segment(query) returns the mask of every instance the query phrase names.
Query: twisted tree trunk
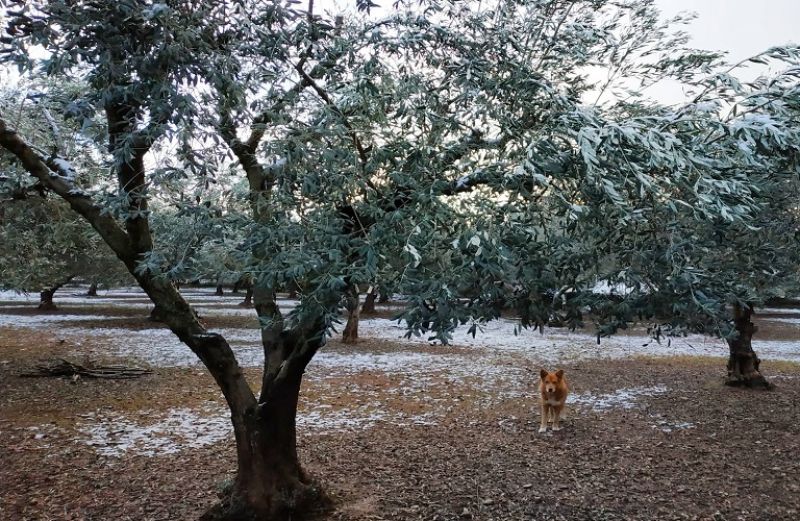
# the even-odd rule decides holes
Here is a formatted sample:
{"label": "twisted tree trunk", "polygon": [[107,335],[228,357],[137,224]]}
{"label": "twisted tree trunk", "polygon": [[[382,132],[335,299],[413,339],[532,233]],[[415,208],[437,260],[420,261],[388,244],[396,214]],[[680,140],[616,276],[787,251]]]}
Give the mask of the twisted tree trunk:
{"label": "twisted tree trunk", "polygon": [[758,328],[751,322],[752,312],[752,306],[743,306],[737,303],[733,306],[734,324],[738,334],[736,338],[728,339],[728,343],[730,352],[727,366],[728,374],[725,384],[731,386],[740,386],[752,388],[769,389],[773,387],[760,372],[760,360],[752,347],[752,337]]}
{"label": "twisted tree trunk", "polygon": [[346,297],[346,302],[345,306],[348,313],[348,318],[343,333],[343,343],[348,344],[355,344],[358,340],[358,329],[360,310],[360,295],[357,288],[355,288],[350,291]]}
{"label": "twisted tree trunk", "polygon": [[313,509],[325,508],[328,502],[321,490],[303,470],[298,457],[296,439],[296,414],[302,374],[291,374],[286,380],[272,385],[266,397],[262,396],[257,407],[232,416],[237,447],[237,476],[231,490],[227,492],[222,502],[213,508],[200,519],[206,520],[287,520]]}
{"label": "twisted tree trunk", "polygon": [[238,305],[241,307],[252,307],[253,305],[253,290],[252,286],[248,286],[246,290],[246,294],[244,300]]}
{"label": "twisted tree trunk", "polygon": [[88,290],[86,295],[92,297],[96,297],[97,295],[98,284],[96,282],[92,282]]}
{"label": "twisted tree trunk", "polygon": [[72,280],[76,275],[71,275],[62,281],[57,283],[50,288],[45,289],[40,292],[40,302],[38,309],[42,311],[54,311],[58,309],[52,300],[56,291]]}
{"label": "twisted tree trunk", "polygon": [[375,314],[376,310],[375,305],[377,297],[377,287],[373,286],[370,291],[366,295],[364,303],[360,311],[365,314]]}
{"label": "twisted tree trunk", "polygon": [[220,284],[216,285],[215,296],[222,296],[224,295],[223,286]]}

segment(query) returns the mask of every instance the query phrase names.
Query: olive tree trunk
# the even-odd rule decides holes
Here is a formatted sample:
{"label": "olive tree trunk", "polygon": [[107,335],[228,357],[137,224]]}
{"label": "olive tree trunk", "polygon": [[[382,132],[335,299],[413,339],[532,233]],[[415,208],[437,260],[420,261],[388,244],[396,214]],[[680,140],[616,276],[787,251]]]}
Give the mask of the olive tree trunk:
{"label": "olive tree trunk", "polygon": [[729,350],[729,358],[727,366],[728,374],[725,385],[765,389],[771,389],[772,386],[759,371],[760,361],[752,347],[752,337],[758,328],[751,322],[752,312],[752,307],[735,304],[733,310],[735,328],[738,333],[736,337],[728,340]]}
{"label": "olive tree trunk", "polygon": [[361,313],[368,314],[375,314],[376,312],[375,304],[377,299],[377,287],[373,286],[370,291],[366,295],[364,303],[361,309]]}
{"label": "olive tree trunk", "polygon": [[343,343],[348,344],[355,344],[358,340],[358,330],[360,310],[360,296],[357,287],[349,292],[346,297],[345,307],[348,314],[347,322],[343,331]]}
{"label": "olive tree trunk", "polygon": [[246,294],[244,300],[238,305],[241,307],[252,307],[253,305],[253,290],[252,286],[248,286],[246,290]]}
{"label": "olive tree trunk", "polygon": [[[285,365],[276,375],[273,367],[265,373],[261,395],[256,405],[243,411],[231,411],[237,449],[237,476],[230,490],[226,492],[222,502],[203,515],[202,520],[287,520],[310,510],[327,507],[327,502],[321,490],[303,470],[298,456],[296,438],[296,416],[299,393],[306,361],[290,358]],[[308,344],[308,340],[284,331],[279,342],[265,347],[265,354],[271,358],[279,352],[300,353]]]}
{"label": "olive tree trunk", "polygon": [[43,290],[40,293],[40,302],[37,308],[42,311],[53,311],[58,309],[53,300],[54,295],[56,291],[72,280],[75,275],[71,275],[62,281],[55,284],[51,287]]}
{"label": "olive tree trunk", "polygon": [[87,292],[86,296],[94,297],[98,296],[97,295],[98,284],[96,282],[92,282]]}

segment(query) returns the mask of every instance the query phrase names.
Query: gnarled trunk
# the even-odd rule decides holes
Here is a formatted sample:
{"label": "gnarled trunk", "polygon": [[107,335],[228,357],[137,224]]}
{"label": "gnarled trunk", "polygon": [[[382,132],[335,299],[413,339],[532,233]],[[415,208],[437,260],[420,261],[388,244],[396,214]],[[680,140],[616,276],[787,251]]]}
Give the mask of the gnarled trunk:
{"label": "gnarled trunk", "polygon": [[247,288],[245,297],[243,301],[238,305],[241,307],[252,307],[253,305],[253,290],[252,286],[251,286]]}
{"label": "gnarled trunk", "polygon": [[40,292],[40,302],[38,309],[42,311],[53,311],[58,309],[53,300],[54,295],[58,289],[71,281],[75,277],[72,274],[62,281],[57,283],[50,288],[45,289]]}
{"label": "gnarled trunk", "polygon": [[738,334],[736,338],[728,339],[728,343],[730,352],[727,366],[728,374],[725,384],[732,386],[742,386],[752,388],[771,389],[772,385],[764,378],[759,369],[760,361],[752,347],[752,337],[758,328],[751,322],[752,312],[752,307],[735,304],[733,308],[734,324]]}
{"label": "gnarled trunk", "polygon": [[375,314],[376,310],[375,305],[377,297],[377,287],[373,287],[367,294],[363,305],[360,311],[365,314]]}
{"label": "gnarled trunk", "polygon": [[149,314],[148,320],[155,322],[166,322],[166,311],[157,304],[156,304]]}
{"label": "gnarled trunk", "polygon": [[216,285],[215,296],[222,296],[224,295],[223,286],[220,284]]}
{"label": "gnarled trunk", "polygon": [[348,313],[348,318],[343,333],[343,343],[348,344],[353,344],[358,342],[358,327],[360,311],[360,296],[357,289],[355,289],[348,293],[345,306]]}
{"label": "gnarled trunk", "polygon": [[96,282],[92,282],[87,292],[86,296],[94,297],[98,296],[97,295],[98,284]]}
{"label": "gnarled trunk", "polygon": [[246,520],[273,521],[293,519],[295,515],[324,506],[326,502],[321,491],[305,473],[300,464],[297,452],[295,422],[301,377],[297,376],[273,390],[271,398],[253,410],[239,416],[233,414],[233,419],[237,448],[237,476],[231,490],[227,492],[222,502],[203,516],[203,520]]}
{"label": "gnarled trunk", "polygon": [[53,311],[58,309],[53,300],[53,296],[56,290],[51,288],[40,291],[40,302],[37,309],[44,311]]}

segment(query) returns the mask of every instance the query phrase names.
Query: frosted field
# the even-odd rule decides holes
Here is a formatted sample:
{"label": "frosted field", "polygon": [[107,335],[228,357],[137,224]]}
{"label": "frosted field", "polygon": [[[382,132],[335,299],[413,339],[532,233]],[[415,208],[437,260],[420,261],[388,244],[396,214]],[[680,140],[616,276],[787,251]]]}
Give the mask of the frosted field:
{"label": "frosted field", "polygon": [[[543,333],[526,330],[514,334],[515,321],[503,319],[484,325],[473,339],[466,325],[455,332],[452,345],[438,353],[423,336],[406,339],[403,325],[389,319],[362,317],[359,328],[362,347],[349,348],[335,342],[321,350],[308,367],[307,382],[331,396],[340,393],[343,377],[353,401],[342,408],[320,403],[307,403],[298,416],[298,429],[322,433],[369,428],[379,425],[432,425],[457,403],[448,386],[456,386],[485,408],[507,398],[530,399],[537,368],[600,358],[683,355],[726,356],[727,347],[722,340],[697,335],[656,342],[644,335],[626,334],[598,340],[593,334],[552,328]],[[55,295],[59,312],[40,314],[18,314],[20,307],[36,307],[38,296],[0,292],[0,334],[4,328],[44,330],[72,350],[71,356],[99,355],[122,358],[153,367],[200,367],[200,361],[163,326],[142,322],[153,306],[140,291],[133,289],[100,292],[98,297],[83,297],[85,290],[72,288]],[[128,453],[155,456],[215,443],[230,434],[228,413],[221,404],[211,404],[196,409],[176,408],[165,411],[145,411],[127,416],[108,411],[90,411],[76,419],[74,442],[91,446],[102,456],[117,457]],[[622,388],[605,393],[582,390],[571,395],[570,406],[578,414],[603,414],[611,410],[637,408],[646,397],[669,394],[671,382],[653,382],[653,386]],[[254,310],[238,307],[244,295],[214,296],[212,289],[190,290],[182,292],[203,317],[254,317]],[[216,329],[227,338],[244,367],[260,367],[264,360],[256,327]],[[757,334],[754,346],[762,360],[800,361],[800,343],[793,341],[759,340]],[[761,316],[762,330],[772,321],[782,327],[800,327],[800,309],[770,309],[775,317]],[[693,424],[653,416],[652,427],[667,432],[694,428]],[[381,388],[358,383],[357,376],[365,374],[392,376],[394,384]],[[388,398],[419,406],[415,412],[390,410],[383,405]],[[398,349],[375,349],[368,347],[369,339],[390,340]],[[33,436],[45,446],[52,426],[34,428]],[[131,319],[131,309],[140,329],[121,328],[122,320]],[[289,311],[296,301],[280,300],[281,309]],[[505,420],[512,429],[516,418]]]}
{"label": "frosted field", "polygon": [[[78,343],[90,337],[107,340],[108,354],[135,358],[153,366],[168,367],[199,365],[199,361],[169,330],[154,323],[152,328],[132,329],[116,327],[129,313],[114,314],[113,309],[141,309],[144,316],[152,306],[146,296],[134,289],[101,292],[99,297],[89,298],[68,290],[56,295],[56,302],[61,311],[54,314],[29,315],[3,314],[4,306],[36,305],[39,296],[0,292],[0,327],[30,328],[51,330],[60,338]],[[601,339],[599,345],[594,334],[557,328],[546,328],[544,333],[525,330],[515,333],[515,321],[500,319],[481,326],[475,338],[467,334],[468,326],[463,326],[454,333],[452,346],[475,348],[475,354],[490,356],[517,355],[537,364],[555,364],[595,358],[623,358],[640,355],[651,356],[690,355],[725,357],[727,353],[726,343],[719,339],[697,335],[664,339],[659,343],[643,334],[625,334]],[[439,355],[410,354],[404,351],[358,356],[338,356],[334,350],[323,349],[311,365],[349,372],[362,370],[411,371],[454,366],[455,362]],[[182,292],[202,317],[256,316],[254,310],[237,307],[243,295],[213,296],[210,289],[191,289]],[[359,327],[360,337],[406,342],[409,346],[432,344],[424,337],[403,338],[406,332],[404,325],[389,319],[362,316]],[[261,365],[263,358],[257,329],[222,328],[214,331],[223,334],[236,351],[243,366],[256,367]],[[754,347],[763,360],[800,361],[800,341],[762,340],[757,333],[754,339]],[[768,327],[771,322],[800,329],[800,309],[768,308],[759,320]],[[81,322],[101,323],[105,320],[116,322],[108,327],[84,327]],[[282,310],[289,311],[297,302],[284,299],[279,301]]]}

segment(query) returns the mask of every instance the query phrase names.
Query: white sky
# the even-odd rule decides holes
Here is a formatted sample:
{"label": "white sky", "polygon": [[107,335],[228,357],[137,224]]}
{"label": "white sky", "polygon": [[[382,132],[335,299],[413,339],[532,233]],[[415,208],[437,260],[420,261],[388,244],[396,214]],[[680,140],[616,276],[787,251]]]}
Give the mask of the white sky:
{"label": "white sky", "polygon": [[[789,43],[800,43],[800,0],[655,0],[665,17],[671,17],[681,12],[695,12],[699,16],[687,29],[693,38],[694,46],[705,49],[729,51],[731,60],[740,60],[771,46]],[[356,0],[315,0],[315,11],[323,11],[338,6],[353,10]],[[395,0],[372,0],[383,8],[391,7]]]}
{"label": "white sky", "polygon": [[[671,17],[681,12],[695,12],[698,16],[689,26],[684,28],[692,37],[691,46],[702,49],[728,52],[727,60],[734,63],[752,56],[770,47],[790,43],[800,43],[800,31],[797,26],[800,19],[800,0],[655,0],[665,18]],[[663,82],[647,90],[650,96],[664,103],[676,103],[684,100],[686,96],[676,83]],[[742,79],[750,80],[766,70],[765,66],[754,65],[746,69],[739,69],[736,74]]]}
{"label": "white sky", "polygon": [[698,18],[687,28],[696,47],[712,50],[722,50],[730,52],[730,60],[737,61],[755,54],[769,46],[800,42],[800,1],[796,0],[656,0],[666,18],[683,11],[697,12]]}

